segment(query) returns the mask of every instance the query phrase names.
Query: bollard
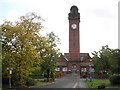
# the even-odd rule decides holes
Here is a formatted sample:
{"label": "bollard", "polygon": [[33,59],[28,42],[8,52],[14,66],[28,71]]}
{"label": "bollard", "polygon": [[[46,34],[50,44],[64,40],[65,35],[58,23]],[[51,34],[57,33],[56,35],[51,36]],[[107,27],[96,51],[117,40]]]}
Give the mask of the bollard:
{"label": "bollard", "polygon": [[92,77],[90,77],[90,82],[92,82]]}

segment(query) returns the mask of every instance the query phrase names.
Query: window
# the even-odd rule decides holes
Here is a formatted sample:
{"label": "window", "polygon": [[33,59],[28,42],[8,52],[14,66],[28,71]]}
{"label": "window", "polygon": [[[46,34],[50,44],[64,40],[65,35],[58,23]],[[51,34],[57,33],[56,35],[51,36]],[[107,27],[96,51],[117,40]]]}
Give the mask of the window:
{"label": "window", "polygon": [[73,63],[72,68],[76,69],[74,68],[77,68],[75,64],[74,65]]}
{"label": "window", "polygon": [[92,59],[89,60],[92,61]]}
{"label": "window", "polygon": [[56,71],[60,71],[60,68],[59,67],[54,70]]}
{"label": "window", "polygon": [[94,72],[94,68],[89,68],[89,72]]}
{"label": "window", "polygon": [[67,71],[67,67],[63,67],[63,70],[61,71]]}
{"label": "window", "polygon": [[81,68],[81,72],[86,72],[86,68]]}
{"label": "window", "polygon": [[80,57],[80,60],[83,61],[84,59],[84,57]]}

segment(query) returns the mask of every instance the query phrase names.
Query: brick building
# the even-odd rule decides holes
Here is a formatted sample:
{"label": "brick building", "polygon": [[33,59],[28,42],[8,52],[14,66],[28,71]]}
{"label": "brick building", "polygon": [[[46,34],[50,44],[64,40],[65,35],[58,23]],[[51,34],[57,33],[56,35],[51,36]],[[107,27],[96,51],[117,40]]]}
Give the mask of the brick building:
{"label": "brick building", "polygon": [[72,6],[70,10],[70,13],[68,14],[69,26],[69,53],[64,53],[64,55],[61,55],[61,57],[58,63],[59,65],[57,69],[56,67],[56,71],[60,71],[64,73],[74,73],[72,72],[79,73],[89,73],[90,71],[94,71],[94,65],[90,56],[89,57],[89,53],[80,53],[80,29],[79,31],[80,25],[80,13],[78,12],[78,8],[76,6]]}

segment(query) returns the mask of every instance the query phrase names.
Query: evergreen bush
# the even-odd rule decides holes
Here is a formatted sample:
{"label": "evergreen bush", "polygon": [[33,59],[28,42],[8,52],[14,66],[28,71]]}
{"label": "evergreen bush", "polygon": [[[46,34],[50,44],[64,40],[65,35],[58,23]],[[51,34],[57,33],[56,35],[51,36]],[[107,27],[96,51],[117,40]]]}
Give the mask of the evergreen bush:
{"label": "evergreen bush", "polygon": [[105,78],[110,78],[111,74],[104,74]]}

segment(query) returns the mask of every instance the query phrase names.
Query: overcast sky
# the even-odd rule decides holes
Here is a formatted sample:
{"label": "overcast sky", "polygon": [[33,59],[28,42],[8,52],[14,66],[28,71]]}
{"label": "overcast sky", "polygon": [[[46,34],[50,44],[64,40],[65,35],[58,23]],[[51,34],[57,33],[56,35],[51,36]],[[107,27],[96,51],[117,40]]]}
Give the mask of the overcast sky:
{"label": "overcast sky", "polygon": [[111,48],[114,49],[118,48],[118,1],[120,0],[0,0],[0,25],[4,19],[10,20],[12,21],[17,20],[18,17],[24,15],[29,12],[35,12],[39,15],[45,20],[43,23],[44,26],[42,34],[45,35],[45,33],[50,33],[48,32],[54,31],[56,35],[58,35],[61,41],[61,45],[59,47],[62,53],[70,52],[69,51],[69,31],[68,14],[70,11],[71,6],[75,5],[78,7],[80,15],[80,52],[83,53],[90,53],[94,51],[97,51],[102,48],[100,47],[103,46],[107,45]]}

